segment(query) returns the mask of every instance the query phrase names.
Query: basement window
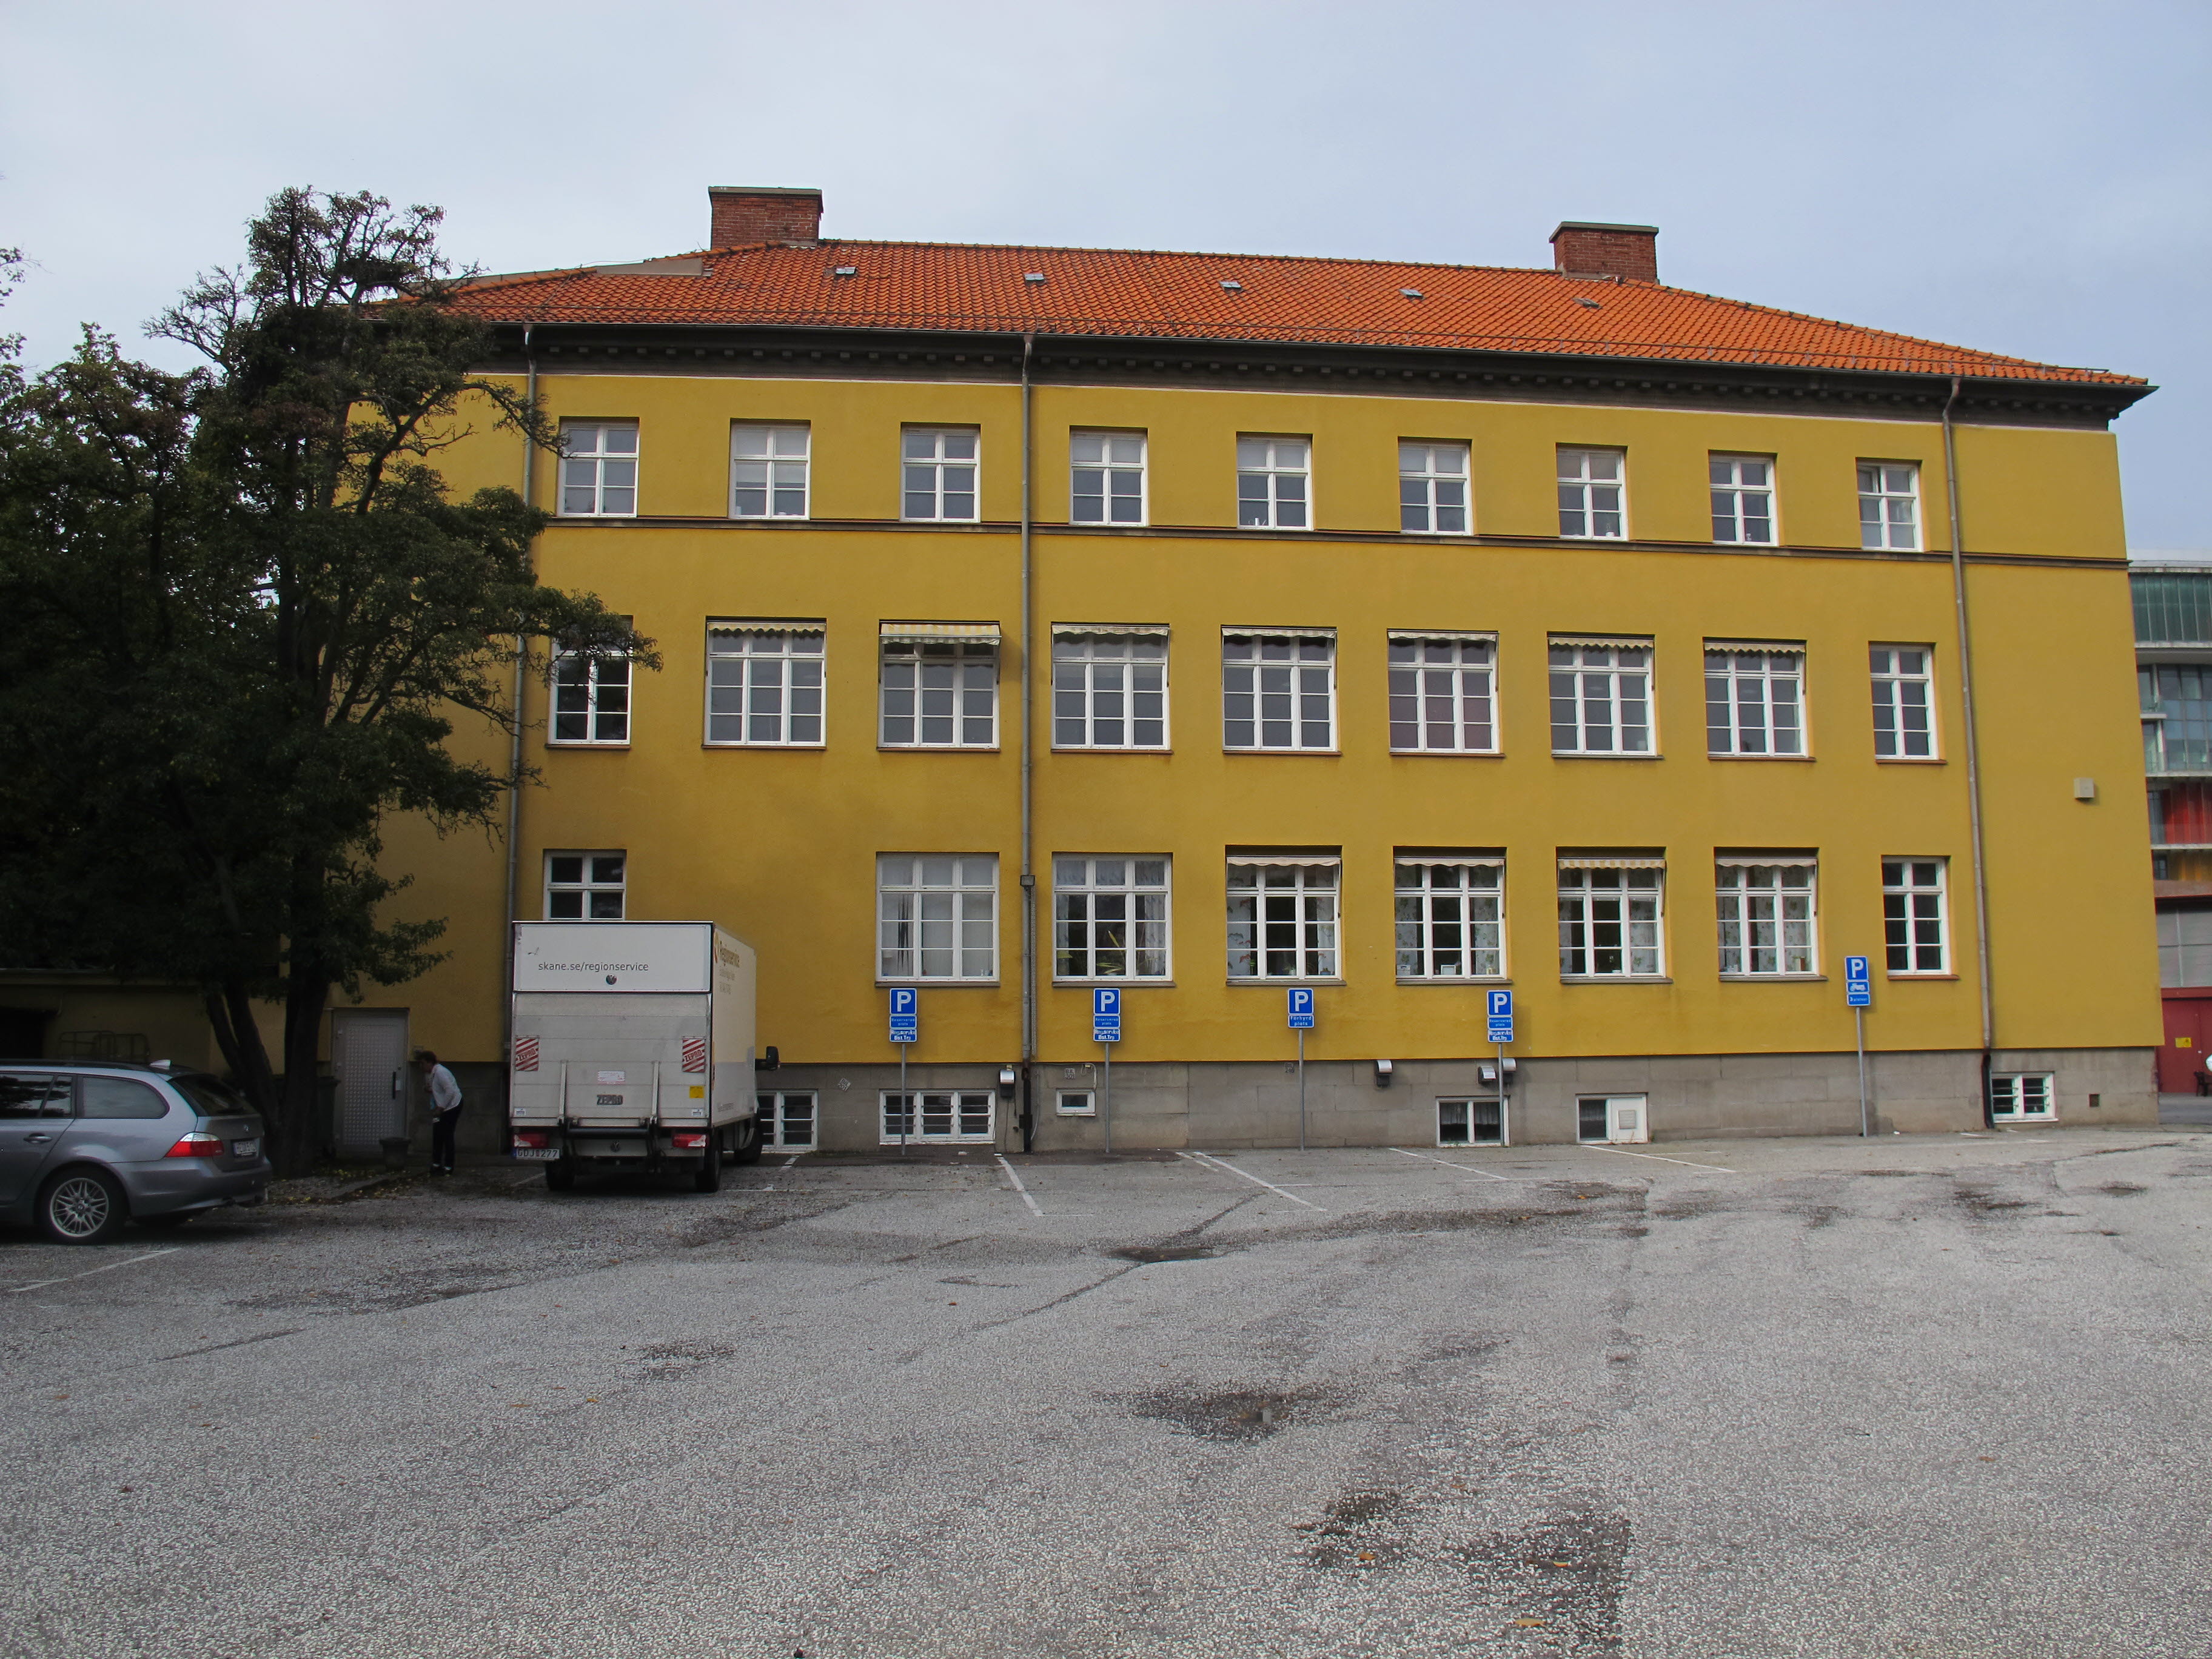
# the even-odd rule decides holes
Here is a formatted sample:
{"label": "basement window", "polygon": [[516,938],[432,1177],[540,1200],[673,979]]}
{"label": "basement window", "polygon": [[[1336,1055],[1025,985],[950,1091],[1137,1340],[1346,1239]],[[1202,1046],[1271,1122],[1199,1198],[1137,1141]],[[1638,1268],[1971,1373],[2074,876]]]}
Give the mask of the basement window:
{"label": "basement window", "polygon": [[2046,1073],[2010,1074],[1993,1073],[1990,1078],[1990,1115],[1993,1121],[2049,1121],[2055,1116],[2052,1085],[2055,1074]]}

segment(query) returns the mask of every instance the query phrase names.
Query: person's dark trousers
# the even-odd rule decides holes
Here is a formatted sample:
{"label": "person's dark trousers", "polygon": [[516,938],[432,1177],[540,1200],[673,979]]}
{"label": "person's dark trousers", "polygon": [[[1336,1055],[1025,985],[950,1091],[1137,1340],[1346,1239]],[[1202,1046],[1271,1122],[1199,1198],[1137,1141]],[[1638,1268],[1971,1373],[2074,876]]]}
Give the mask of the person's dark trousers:
{"label": "person's dark trousers", "polygon": [[432,1167],[450,1172],[454,1168],[456,1129],[462,1109],[458,1106],[449,1110],[435,1114],[433,1121],[432,1146]]}

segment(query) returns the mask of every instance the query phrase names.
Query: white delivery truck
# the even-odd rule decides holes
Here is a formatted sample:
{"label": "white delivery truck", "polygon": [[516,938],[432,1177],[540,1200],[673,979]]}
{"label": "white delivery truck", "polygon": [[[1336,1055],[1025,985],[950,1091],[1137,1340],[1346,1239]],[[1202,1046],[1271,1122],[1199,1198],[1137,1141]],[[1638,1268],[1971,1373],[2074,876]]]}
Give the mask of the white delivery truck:
{"label": "white delivery truck", "polygon": [[569,1189],[581,1172],[689,1170],[699,1191],[717,1191],[725,1162],[750,1163],[761,1155],[754,1087],[756,954],[750,946],[711,922],[584,921],[514,924],[509,1099],[510,1146],[516,1158],[546,1162],[548,1187]]}

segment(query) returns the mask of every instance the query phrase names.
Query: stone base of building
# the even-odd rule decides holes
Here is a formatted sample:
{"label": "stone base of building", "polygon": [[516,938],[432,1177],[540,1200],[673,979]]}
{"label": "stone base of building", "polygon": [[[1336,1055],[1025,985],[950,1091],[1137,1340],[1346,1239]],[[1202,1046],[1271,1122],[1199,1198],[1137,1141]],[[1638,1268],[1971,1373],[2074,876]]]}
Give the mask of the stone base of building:
{"label": "stone base of building", "polygon": [[[1571,1143],[1585,1138],[1585,1101],[1642,1097],[1639,1120],[1652,1141],[1748,1136],[1857,1135],[1861,1127],[1857,1059],[1853,1052],[1522,1059],[1510,1076],[1503,1111],[1503,1136],[1510,1145]],[[1045,1063],[1036,1066],[1034,1146],[1040,1152],[1103,1149],[1122,1151],[1297,1146],[1301,1139],[1297,1067],[1281,1062],[1117,1063],[1108,1097],[1101,1065]],[[1498,1097],[1483,1074],[1491,1055],[1460,1059],[1395,1061],[1385,1087],[1372,1060],[1309,1062],[1304,1073],[1304,1144],[1313,1147],[1480,1144]],[[1998,1050],[1995,1072],[2050,1074],[2051,1116],[2027,1121],[2069,1127],[2155,1127],[2159,1118],[2152,1048]],[[1868,1058],[1871,1128],[1876,1134],[1978,1131],[1984,1127],[1978,1050],[1871,1053]],[[759,1088],[797,1097],[786,1112],[796,1131],[811,1096],[811,1147],[831,1152],[875,1151],[885,1146],[884,1097],[900,1088],[897,1066],[792,1066],[758,1077]],[[996,1065],[912,1065],[905,1085],[918,1098],[909,1144],[1012,1150],[1020,1146],[1019,1101],[1001,1097]],[[1459,1121],[1476,1125],[1470,1142],[1457,1140]]]}

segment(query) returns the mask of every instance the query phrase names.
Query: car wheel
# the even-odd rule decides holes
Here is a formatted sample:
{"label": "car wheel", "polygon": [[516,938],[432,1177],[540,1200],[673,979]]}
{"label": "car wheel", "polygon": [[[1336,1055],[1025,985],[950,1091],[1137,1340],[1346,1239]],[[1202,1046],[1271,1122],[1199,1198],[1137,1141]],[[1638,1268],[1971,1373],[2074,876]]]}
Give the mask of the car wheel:
{"label": "car wheel", "polygon": [[138,1216],[132,1218],[139,1225],[160,1230],[171,1231],[179,1228],[192,1219],[198,1211],[182,1211],[148,1216]]}
{"label": "car wheel", "polygon": [[729,1162],[737,1164],[750,1164],[758,1162],[763,1152],[759,1117],[745,1119],[739,1127],[740,1139],[737,1146],[730,1154]]}
{"label": "car wheel", "polygon": [[39,1224],[51,1240],[65,1244],[91,1244],[108,1242],[120,1232],[129,1215],[124,1194],[116,1182],[102,1171],[87,1167],[64,1170],[50,1181],[41,1192],[37,1212]]}
{"label": "car wheel", "polygon": [[723,1157],[720,1139],[711,1134],[707,1138],[706,1147],[700,1167],[694,1177],[695,1190],[703,1194],[715,1193],[720,1189]]}

